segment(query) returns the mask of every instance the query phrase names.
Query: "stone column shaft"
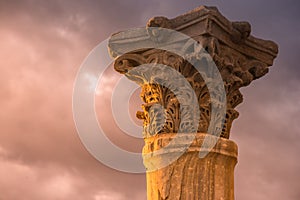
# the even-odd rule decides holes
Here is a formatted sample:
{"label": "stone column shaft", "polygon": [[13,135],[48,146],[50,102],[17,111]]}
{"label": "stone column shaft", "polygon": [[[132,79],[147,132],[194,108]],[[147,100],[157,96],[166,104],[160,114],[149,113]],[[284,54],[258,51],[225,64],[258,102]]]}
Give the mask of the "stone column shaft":
{"label": "stone column shaft", "polygon": [[[149,200],[164,200],[168,199],[177,200],[203,199],[208,200],[227,200],[234,199],[234,168],[237,162],[237,145],[228,139],[220,138],[214,148],[210,150],[205,158],[200,158],[199,155],[200,147],[207,134],[201,133],[197,133],[196,138],[185,153],[177,160],[168,166],[152,172],[147,172],[147,196]],[[144,153],[152,152],[161,148],[168,143],[170,138],[174,137],[174,134],[161,134],[153,138],[145,139]],[[158,163],[162,160],[167,160],[171,153],[170,151],[182,151],[179,144],[177,146],[172,148],[169,152],[167,151],[160,155],[145,161],[145,165],[159,165]],[[216,136],[208,136],[212,138]]]}

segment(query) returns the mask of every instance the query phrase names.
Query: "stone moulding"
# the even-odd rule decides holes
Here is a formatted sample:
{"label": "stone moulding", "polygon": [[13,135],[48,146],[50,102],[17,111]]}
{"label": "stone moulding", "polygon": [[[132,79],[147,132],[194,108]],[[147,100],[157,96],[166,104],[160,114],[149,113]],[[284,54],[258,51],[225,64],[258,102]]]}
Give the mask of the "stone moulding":
{"label": "stone moulding", "polygon": [[[209,136],[205,133],[201,133],[191,134],[188,133],[180,134],[180,138],[176,144],[171,146],[167,146],[171,140],[172,140],[176,137],[177,133],[168,133],[166,134],[158,134],[152,137],[145,138],[145,145],[143,149],[143,153],[145,154],[157,151],[163,149],[162,153],[153,155],[153,156],[160,157],[165,154],[167,155],[171,153],[183,152],[205,152],[209,153],[219,154],[237,159],[238,153],[238,147],[233,141],[226,139],[210,135]],[[217,142],[213,149],[206,148],[202,146],[203,143],[206,137],[209,137],[211,141],[217,140]],[[144,160],[145,166],[150,165],[145,162],[153,162],[154,158],[152,157],[148,160]],[[195,137],[192,143],[188,144],[189,140],[187,137]],[[152,163],[151,165],[153,166],[156,165]]]}
{"label": "stone moulding", "polygon": [[[201,6],[185,14],[172,19],[168,19],[164,17],[155,17],[149,20],[147,24],[148,26],[153,24],[160,27],[173,29],[189,35],[191,37],[196,39],[200,36],[211,36],[216,38],[220,41],[245,55],[258,60],[272,66],[274,58],[277,56],[278,51],[278,47],[276,43],[268,40],[262,40],[250,35],[251,29],[249,22],[231,22],[220,13],[216,7],[212,7]],[[133,31],[129,36],[124,32],[119,32],[112,35],[109,47],[113,57],[123,54],[122,48],[126,49],[127,45],[134,45],[134,43],[148,40],[151,38],[146,31],[142,35],[141,32],[136,32],[136,36]],[[171,25],[169,26],[164,26],[164,21],[169,21]],[[155,21],[159,21],[156,24]]]}

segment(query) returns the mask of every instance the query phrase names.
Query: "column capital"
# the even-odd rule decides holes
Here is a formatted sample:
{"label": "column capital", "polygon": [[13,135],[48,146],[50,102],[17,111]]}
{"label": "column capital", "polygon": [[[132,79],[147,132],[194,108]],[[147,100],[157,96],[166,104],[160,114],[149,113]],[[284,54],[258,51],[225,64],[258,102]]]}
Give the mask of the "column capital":
{"label": "column capital", "polygon": [[[226,119],[221,136],[228,139],[232,121],[238,117],[238,113],[234,108],[243,101],[243,97],[239,89],[250,84],[254,80],[259,78],[266,74],[278,52],[278,47],[274,42],[256,38],[251,35],[251,25],[247,22],[232,22],[228,20],[214,7],[201,6],[187,13],[172,19],[168,19],[164,17],[155,17],[149,20],[146,26],[147,28],[142,31],[129,30],[120,32],[112,35],[109,42],[109,50],[111,54],[115,59],[114,66],[115,70],[123,74],[133,68],[146,63],[157,63],[167,65],[181,72],[189,81],[194,89],[198,97],[201,115],[198,132],[207,132],[210,117],[211,103],[209,100],[209,95],[203,79],[199,78],[196,71],[181,57],[165,50],[160,49],[146,48],[153,40],[157,40],[175,49],[179,49],[184,47],[189,48],[188,41],[182,41],[158,35],[148,27],[159,27],[178,31],[186,35],[200,43],[216,64],[224,82],[227,98],[227,104]],[[141,96],[145,103],[143,112],[138,112],[136,117],[145,120],[144,126],[148,126],[150,122],[147,108],[154,103],[160,102],[167,109],[179,110],[179,106],[162,98],[166,92],[164,88],[157,84],[144,84]],[[179,118],[177,112],[174,112],[168,128],[167,126],[161,131],[169,133],[178,131]],[[144,45],[144,49],[135,49]],[[145,136],[149,136],[149,134],[144,132]]]}

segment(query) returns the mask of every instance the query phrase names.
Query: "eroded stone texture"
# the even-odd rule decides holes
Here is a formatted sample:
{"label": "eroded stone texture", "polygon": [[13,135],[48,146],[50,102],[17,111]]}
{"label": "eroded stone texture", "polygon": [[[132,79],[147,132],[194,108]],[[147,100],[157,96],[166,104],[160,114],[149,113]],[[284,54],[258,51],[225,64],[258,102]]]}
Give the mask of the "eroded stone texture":
{"label": "eroded stone texture", "polygon": [[[144,32],[121,32],[114,35],[110,38],[109,48],[112,56],[116,58],[114,65],[116,71],[126,75],[130,79],[142,85],[141,99],[146,103],[142,106],[143,110],[137,113],[138,118],[144,120],[144,135],[146,144],[144,148],[144,153],[155,152],[155,146],[162,147],[163,143],[161,139],[170,140],[173,133],[177,133],[181,125],[180,104],[175,94],[166,87],[156,83],[155,81],[150,83],[145,81],[145,74],[127,73],[132,69],[143,64],[153,63],[166,65],[171,67],[182,74],[194,89],[201,113],[195,141],[200,141],[203,135],[211,134],[208,129],[211,118],[211,108],[212,104],[207,85],[203,78],[186,59],[187,57],[200,63],[209,63],[210,57],[214,61],[222,77],[226,93],[227,106],[226,111],[226,118],[224,123],[215,127],[221,129],[221,139],[208,155],[203,160],[198,157],[199,148],[202,142],[196,143],[175,162],[165,168],[147,173],[148,199],[161,200],[172,199],[203,199],[207,200],[214,199],[223,199],[230,200],[234,199],[233,190],[233,171],[236,163],[237,147],[232,141],[228,140],[233,120],[238,117],[238,112],[234,109],[244,100],[239,88],[249,85],[254,80],[264,76],[267,72],[278,52],[278,47],[274,42],[258,39],[250,35],[252,26],[246,22],[229,22],[216,8],[202,6],[188,13],[172,19],[168,19],[164,17],[155,17],[149,20],[146,27],[161,27],[178,31],[189,36],[200,43],[207,52],[190,45],[188,40],[181,41],[173,40],[150,29]],[[150,41],[165,42],[174,49],[189,49],[191,53],[187,54],[185,58],[179,56],[171,52],[159,49],[148,48],[140,49],[127,53],[128,49],[143,43],[147,46]],[[155,110],[148,111],[152,105],[158,103],[165,108],[166,123],[158,129],[157,123],[163,119]],[[158,163],[172,153],[167,151],[162,155],[157,156],[145,161],[145,165]],[[213,81],[217,72],[212,71],[204,79]],[[192,127],[193,118],[183,126]],[[229,145],[233,148],[226,149]],[[196,131],[191,128],[191,132]],[[146,75],[151,76],[151,73]]]}
{"label": "eroded stone texture", "polygon": [[[185,154],[167,167],[147,173],[147,192],[149,200],[200,200],[234,200],[234,192],[233,188],[234,184],[234,168],[237,162],[237,145],[231,140],[220,138],[212,150],[205,149],[201,150],[210,152],[205,158],[201,159],[199,157],[200,146],[201,146],[207,134],[197,133],[196,138],[187,150]],[[173,138],[175,134],[157,134],[154,139],[150,138],[145,139],[144,153],[152,152],[160,149],[164,147],[168,144],[169,140]],[[182,151],[182,146],[184,146],[184,138],[182,142],[171,148],[160,155],[155,156],[144,161],[145,165],[156,165],[163,160],[167,160],[176,152]],[[207,136],[211,138],[216,136]]]}
{"label": "eroded stone texture", "polygon": [[[231,22],[226,19],[218,12],[216,8],[200,7],[186,14],[170,20],[163,17],[156,17],[150,20],[147,25],[155,27],[171,28],[186,34],[200,43],[213,59],[218,67],[224,81],[225,88],[227,95],[227,110],[226,121],[223,127],[221,137],[228,138],[233,120],[238,117],[238,113],[234,108],[244,100],[239,89],[250,84],[254,80],[259,78],[268,72],[268,67],[272,64],[277,52],[277,45],[270,41],[261,40],[250,36],[251,27],[249,23],[245,22]],[[151,39],[162,40],[167,38],[161,38],[150,31],[142,35],[125,35],[121,32],[112,36],[110,43],[110,49],[113,56],[117,58],[114,65],[116,70],[121,73],[126,73],[131,69],[146,63],[158,63],[170,66],[177,70],[185,76],[195,90],[198,97],[201,114],[199,125],[198,132],[207,132],[208,126],[210,119],[210,108],[211,104],[208,91],[200,74],[183,58],[166,51],[157,49],[143,49],[122,55],[128,45],[134,45],[139,42],[146,42]],[[179,105],[176,103],[174,95],[166,88],[154,83],[154,84],[144,84],[141,96],[144,102],[143,111],[137,114],[138,118],[145,120],[145,126],[150,122],[147,108],[154,103],[159,103],[165,107],[168,113],[167,122],[161,133],[168,133],[177,132],[180,119],[178,116]],[[189,48],[187,40],[185,45],[182,41],[176,41],[172,44],[174,48],[181,48],[185,46]],[[194,58],[205,63],[204,57],[198,58],[196,53]],[[152,134],[146,132],[144,136],[148,136]],[[131,36],[135,40],[130,40]],[[118,42],[123,39],[122,43]],[[127,39],[128,43],[124,43]]]}

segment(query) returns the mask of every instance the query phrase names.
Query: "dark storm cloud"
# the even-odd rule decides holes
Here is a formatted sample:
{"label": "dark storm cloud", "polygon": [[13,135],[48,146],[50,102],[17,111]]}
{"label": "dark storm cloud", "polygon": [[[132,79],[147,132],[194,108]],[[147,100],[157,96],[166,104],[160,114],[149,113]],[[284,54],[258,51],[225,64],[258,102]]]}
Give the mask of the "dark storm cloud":
{"label": "dark storm cloud", "polygon": [[[298,1],[188,1],[177,1],[165,0],[143,1],[139,0],[131,1],[118,0],[106,1],[25,1],[0,1],[0,25],[5,28],[0,29],[0,67],[1,71],[0,88],[2,111],[0,115],[1,122],[0,147],[0,178],[0,199],[17,199],[14,189],[18,189],[26,199],[41,199],[43,194],[48,194],[48,199],[141,199],[146,196],[144,175],[133,175],[121,173],[107,168],[91,157],[80,142],[76,132],[72,118],[71,101],[73,82],[81,62],[92,48],[114,32],[134,27],[143,26],[150,17],[160,15],[174,17],[202,4],[217,6],[221,13],[233,21],[243,20],[251,22],[254,36],[273,40],[279,44],[280,53],[268,75],[242,90],[245,97],[244,103],[238,107],[241,115],[233,126],[232,137],[239,145],[239,163],[236,169],[236,199],[250,200],[285,199],[299,200],[298,175],[299,163],[298,154],[300,150],[298,143],[300,139],[298,126],[299,118],[300,87],[298,62],[300,26],[298,20],[300,16]],[[130,141],[127,138],[121,145],[126,146]],[[59,197],[54,191],[61,188]]]}

